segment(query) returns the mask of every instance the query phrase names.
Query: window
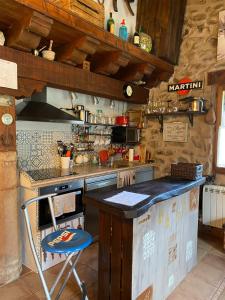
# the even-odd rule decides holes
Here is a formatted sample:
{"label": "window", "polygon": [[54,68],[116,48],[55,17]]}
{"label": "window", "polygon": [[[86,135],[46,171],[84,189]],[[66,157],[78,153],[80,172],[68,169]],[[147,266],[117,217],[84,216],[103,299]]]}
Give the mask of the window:
{"label": "window", "polygon": [[225,173],[225,87],[221,88],[219,88],[218,98],[217,107],[217,117],[216,136],[217,145],[216,150],[216,160],[215,158],[216,166],[216,172],[221,173]]}

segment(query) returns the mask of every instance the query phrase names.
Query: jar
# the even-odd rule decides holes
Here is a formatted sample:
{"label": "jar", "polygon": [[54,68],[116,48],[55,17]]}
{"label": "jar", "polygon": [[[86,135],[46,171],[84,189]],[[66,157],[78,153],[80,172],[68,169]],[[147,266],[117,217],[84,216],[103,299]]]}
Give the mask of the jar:
{"label": "jar", "polygon": [[103,114],[102,110],[97,110],[96,123],[103,124],[105,124],[101,121],[103,121]]}
{"label": "jar", "polygon": [[89,115],[89,123],[94,124],[96,123],[96,115],[95,115],[91,113]]}

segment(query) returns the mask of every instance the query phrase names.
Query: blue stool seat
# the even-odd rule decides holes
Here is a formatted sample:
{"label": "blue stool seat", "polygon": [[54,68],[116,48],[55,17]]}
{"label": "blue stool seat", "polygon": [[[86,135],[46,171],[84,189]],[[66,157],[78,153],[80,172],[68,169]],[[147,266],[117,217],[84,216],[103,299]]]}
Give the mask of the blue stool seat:
{"label": "blue stool seat", "polygon": [[91,235],[85,231],[78,229],[61,229],[63,230],[58,230],[52,233],[51,233],[44,238],[41,243],[42,248],[47,252],[56,253],[66,254],[82,250],[87,247],[91,244],[93,240]]}

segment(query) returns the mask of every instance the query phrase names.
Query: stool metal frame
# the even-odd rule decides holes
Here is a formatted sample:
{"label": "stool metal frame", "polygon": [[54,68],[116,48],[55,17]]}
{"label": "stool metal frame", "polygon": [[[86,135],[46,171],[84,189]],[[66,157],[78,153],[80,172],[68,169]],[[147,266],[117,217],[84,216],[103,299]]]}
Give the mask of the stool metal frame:
{"label": "stool metal frame", "polygon": [[[74,252],[65,253],[66,257],[67,257],[63,265],[63,266],[55,280],[50,289],[48,287],[42,271],[41,267],[35,246],[33,238],[32,230],[30,222],[30,219],[28,211],[28,206],[34,202],[38,202],[44,199],[48,198],[49,205],[54,229],[54,231],[58,231],[59,228],[56,222],[53,205],[53,197],[58,194],[50,194],[42,196],[33,198],[29,200],[23,202],[21,208],[24,214],[27,231],[30,244],[31,248],[35,261],[38,271],[43,287],[45,294],[47,300],[53,300],[52,295],[67,266],[69,263],[70,269],[65,278],[55,298],[55,300],[59,299],[72,273],[81,291],[82,295],[82,300],[88,300],[87,291],[84,283],[80,279],[75,268],[76,265],[82,252],[82,250]],[[77,254],[73,259],[73,257],[77,252]]]}

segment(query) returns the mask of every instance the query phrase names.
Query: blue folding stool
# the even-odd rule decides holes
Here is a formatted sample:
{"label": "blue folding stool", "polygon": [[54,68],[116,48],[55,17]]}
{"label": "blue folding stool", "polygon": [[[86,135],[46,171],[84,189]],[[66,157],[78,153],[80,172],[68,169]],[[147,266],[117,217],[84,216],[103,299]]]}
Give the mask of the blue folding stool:
{"label": "blue folding stool", "polygon": [[[58,293],[56,296],[55,300],[59,299],[65,287],[68,280],[72,273],[77,283],[80,288],[82,295],[82,300],[88,300],[85,284],[80,280],[75,267],[82,252],[82,250],[89,246],[93,240],[91,235],[85,231],[78,229],[59,229],[57,225],[54,213],[53,202],[53,197],[58,194],[49,194],[39,197],[33,198],[29,200],[24,202],[21,207],[24,213],[25,220],[30,244],[38,271],[44,290],[47,300],[52,300],[52,295],[68,264],[70,264],[70,269],[67,274],[63,283],[62,283]],[[49,205],[53,224],[55,232],[49,234],[42,240],[41,245],[44,251],[52,253],[64,254],[67,257],[61,269],[52,286],[49,290],[44,277],[38,257],[33,238],[29,215],[28,210],[28,206],[33,203],[41,200],[48,198]],[[73,256],[76,254],[75,258]]]}

